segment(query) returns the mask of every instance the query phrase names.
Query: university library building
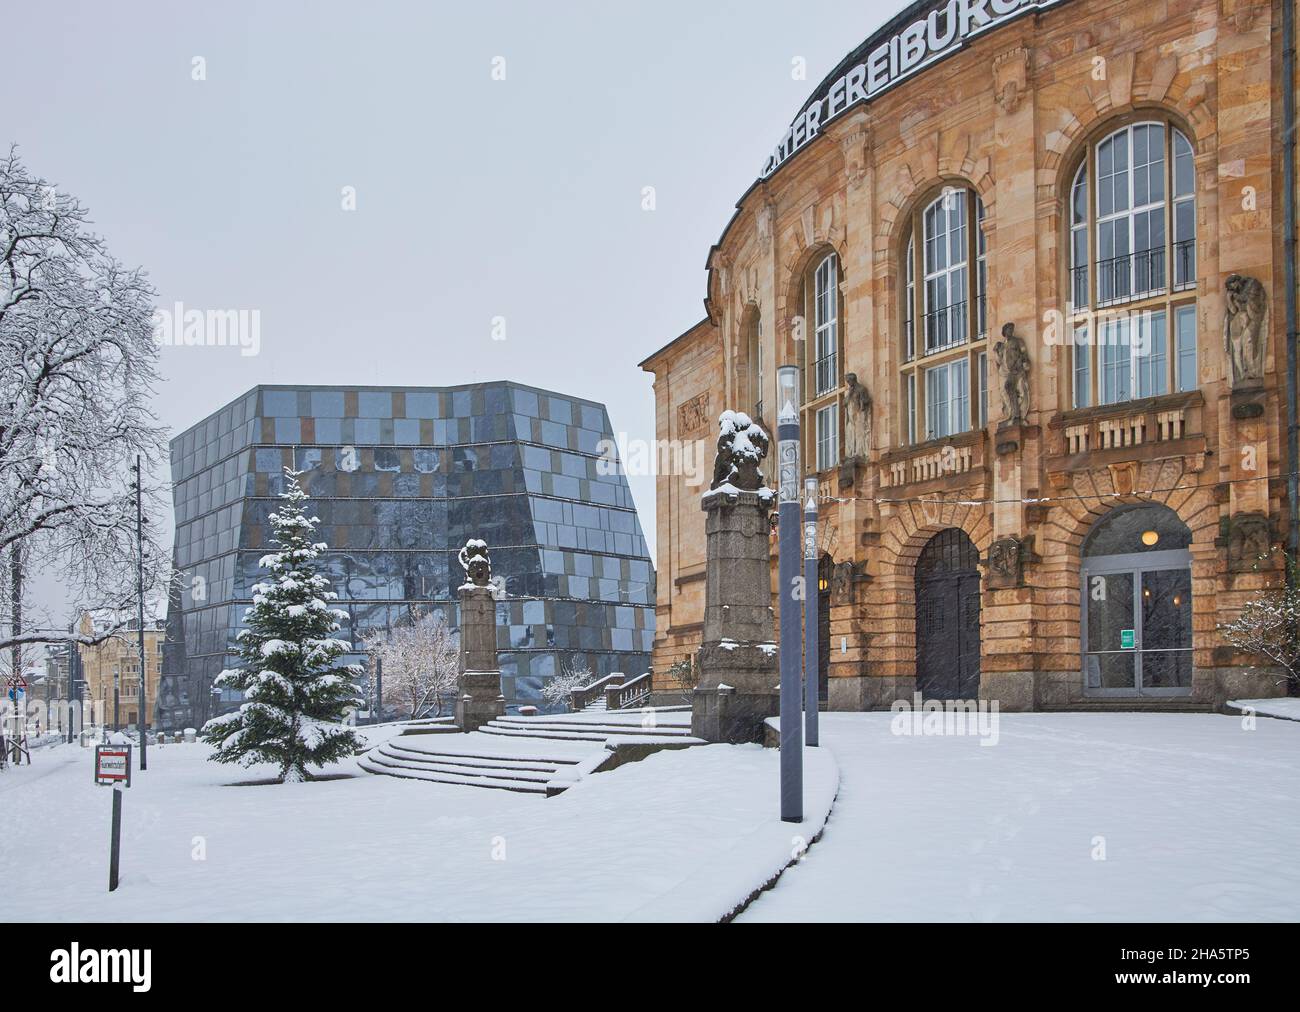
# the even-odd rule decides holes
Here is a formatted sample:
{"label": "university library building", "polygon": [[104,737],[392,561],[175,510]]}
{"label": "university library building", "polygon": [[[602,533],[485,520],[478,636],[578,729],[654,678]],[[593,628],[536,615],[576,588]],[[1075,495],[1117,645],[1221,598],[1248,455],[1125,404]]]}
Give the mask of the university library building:
{"label": "university library building", "polygon": [[[930,0],[910,6],[848,55],[813,91],[708,253],[704,319],[641,363],[654,377],[658,440],[714,442],[721,411],[743,411],[774,436],[776,366],[798,364],[803,474],[820,479],[818,564],[820,692],[829,710],[888,708],[896,699],[989,699],[1004,709],[1217,709],[1231,698],[1279,695],[1279,679],[1230,648],[1217,631],[1255,590],[1280,578],[1287,523],[1286,293],[1280,4],[1263,0]],[[657,478],[658,572],[655,689],[671,690],[701,648],[706,588],[705,486],[671,473]],[[776,537],[768,536],[776,610]]]}

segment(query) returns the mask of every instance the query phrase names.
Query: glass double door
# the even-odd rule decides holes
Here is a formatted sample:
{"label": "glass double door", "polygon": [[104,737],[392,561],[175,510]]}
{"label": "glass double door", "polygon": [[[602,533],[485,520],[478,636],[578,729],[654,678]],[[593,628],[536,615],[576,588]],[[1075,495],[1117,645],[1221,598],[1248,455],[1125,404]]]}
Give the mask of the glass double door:
{"label": "glass double door", "polygon": [[1088,695],[1189,695],[1192,687],[1192,605],[1190,554],[1183,550],[1090,558],[1084,560],[1082,634],[1084,689]]}

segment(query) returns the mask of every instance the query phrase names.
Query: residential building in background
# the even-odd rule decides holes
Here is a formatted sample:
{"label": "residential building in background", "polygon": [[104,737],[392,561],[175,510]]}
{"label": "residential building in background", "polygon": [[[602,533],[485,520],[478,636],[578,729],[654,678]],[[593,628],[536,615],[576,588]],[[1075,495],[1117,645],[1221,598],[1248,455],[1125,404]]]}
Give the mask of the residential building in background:
{"label": "residential building in background", "polygon": [[169,602],[161,709],[164,728],[194,726],[239,704],[237,694],[213,688],[214,677],[229,665],[253,585],[265,575],[258,561],[271,550],[269,516],[276,508],[285,468],[297,469],[328,551],[322,561],[346,618],[340,634],[357,648],[346,660],[364,662],[365,639],[432,611],[441,611],[454,629],[457,624],[456,588],[465,580],[456,555],[470,537],[486,540],[502,593],[497,605],[497,631],[503,693],[509,706],[540,702],[542,684],[568,664],[586,666],[596,675],[648,671],[654,624],[654,573],[626,479],[607,449],[614,437],[601,404],[504,381],[450,387],[258,386],[170,442],[176,529],[174,564],[183,574]]}
{"label": "residential building in background", "polygon": [[[114,635],[94,645],[78,644],[81,678],[85,680],[83,702],[93,702],[96,715],[100,715],[108,726],[139,727],[139,689],[140,669],[137,619],[130,617]],[[146,703],[145,728],[155,728],[163,659],[164,627],[162,621],[146,619],[144,632],[146,671]],[[78,634],[87,637],[100,634],[110,627],[105,616],[85,611],[78,620]],[[66,698],[66,667],[61,665],[59,677],[64,681],[56,690]],[[116,714],[114,709],[115,686],[117,693]]]}

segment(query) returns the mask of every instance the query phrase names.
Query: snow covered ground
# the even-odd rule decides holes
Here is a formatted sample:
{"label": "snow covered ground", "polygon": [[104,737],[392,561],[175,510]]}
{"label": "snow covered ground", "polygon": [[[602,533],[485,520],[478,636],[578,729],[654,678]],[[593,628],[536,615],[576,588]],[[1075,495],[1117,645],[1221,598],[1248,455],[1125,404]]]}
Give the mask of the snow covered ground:
{"label": "snow covered ground", "polygon": [[[993,747],[974,737],[908,737],[891,734],[889,713],[823,714],[823,748],[805,750],[809,821],[797,827],[778,821],[777,752],[756,747],[703,746],[668,752],[587,779],[556,799],[371,776],[283,786],[224,786],[271,773],[208,764],[204,744],[150,748],[150,767],[125,794],[122,886],[106,893],[109,790],[90,783],[91,751],[62,745],[39,751],[35,765],[0,773],[0,809],[6,813],[0,860],[10,870],[0,907],[11,920],[713,920],[725,915],[781,869],[818,830],[838,783],[839,794],[822,838],[739,918],[743,920],[1300,920],[1300,870],[1291,858],[1300,835],[1300,722],[1257,719],[1248,731],[1239,717],[1196,714],[1001,714]],[[395,728],[365,729],[373,744]]]}
{"label": "snow covered ground", "polygon": [[1240,717],[1196,714],[1003,714],[996,746],[982,746],[978,737],[909,737],[890,734],[890,713],[823,714],[821,742],[835,753],[841,772],[841,790],[821,841],[738,919],[742,921],[834,920],[1249,920],[1300,920],[1300,869],[1293,857],[1300,834],[1300,723],[1259,718],[1247,731]]}
{"label": "snow covered ground", "polygon": [[[718,920],[786,865],[823,823],[838,781],[834,760],[828,751],[807,750],[808,821],[797,827],[779,821],[778,753],[756,746],[705,746],[663,752],[608,773],[595,774],[555,799],[361,774],[352,759],[332,769],[357,776],[317,783],[264,786],[225,786],[271,775],[269,767],[245,769],[206,762],[207,745],[193,744],[149,748],[149,767],[124,794],[121,886],[107,893],[110,789],[91,783],[92,750],[63,745],[41,751],[36,764],[0,773],[0,803],[7,831],[0,836],[0,866],[9,869],[0,909],[11,920]],[[391,727],[364,730],[373,745],[396,731]]]}

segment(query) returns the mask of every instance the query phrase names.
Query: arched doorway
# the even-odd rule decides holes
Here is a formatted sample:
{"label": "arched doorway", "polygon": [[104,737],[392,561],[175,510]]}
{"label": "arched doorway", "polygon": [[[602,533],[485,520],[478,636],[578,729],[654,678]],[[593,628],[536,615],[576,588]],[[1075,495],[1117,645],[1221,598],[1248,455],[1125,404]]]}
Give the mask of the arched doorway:
{"label": "arched doorway", "polygon": [[922,550],[915,568],[917,663],[917,689],[925,699],[977,699],[979,692],[980,670],[980,580],[978,568],[978,551],[964,531],[951,527],[934,535]]}
{"label": "arched doorway", "polygon": [[1191,532],[1172,510],[1160,504],[1117,507],[1096,523],[1083,545],[1081,641],[1085,695],[1187,695],[1192,689],[1192,633]]}
{"label": "arched doorway", "polygon": [[828,699],[829,660],[831,651],[830,628],[831,586],[833,575],[833,563],[830,555],[824,554],[818,562],[818,608],[817,612],[818,620],[817,636],[818,640],[818,693],[819,703],[826,703]]}

